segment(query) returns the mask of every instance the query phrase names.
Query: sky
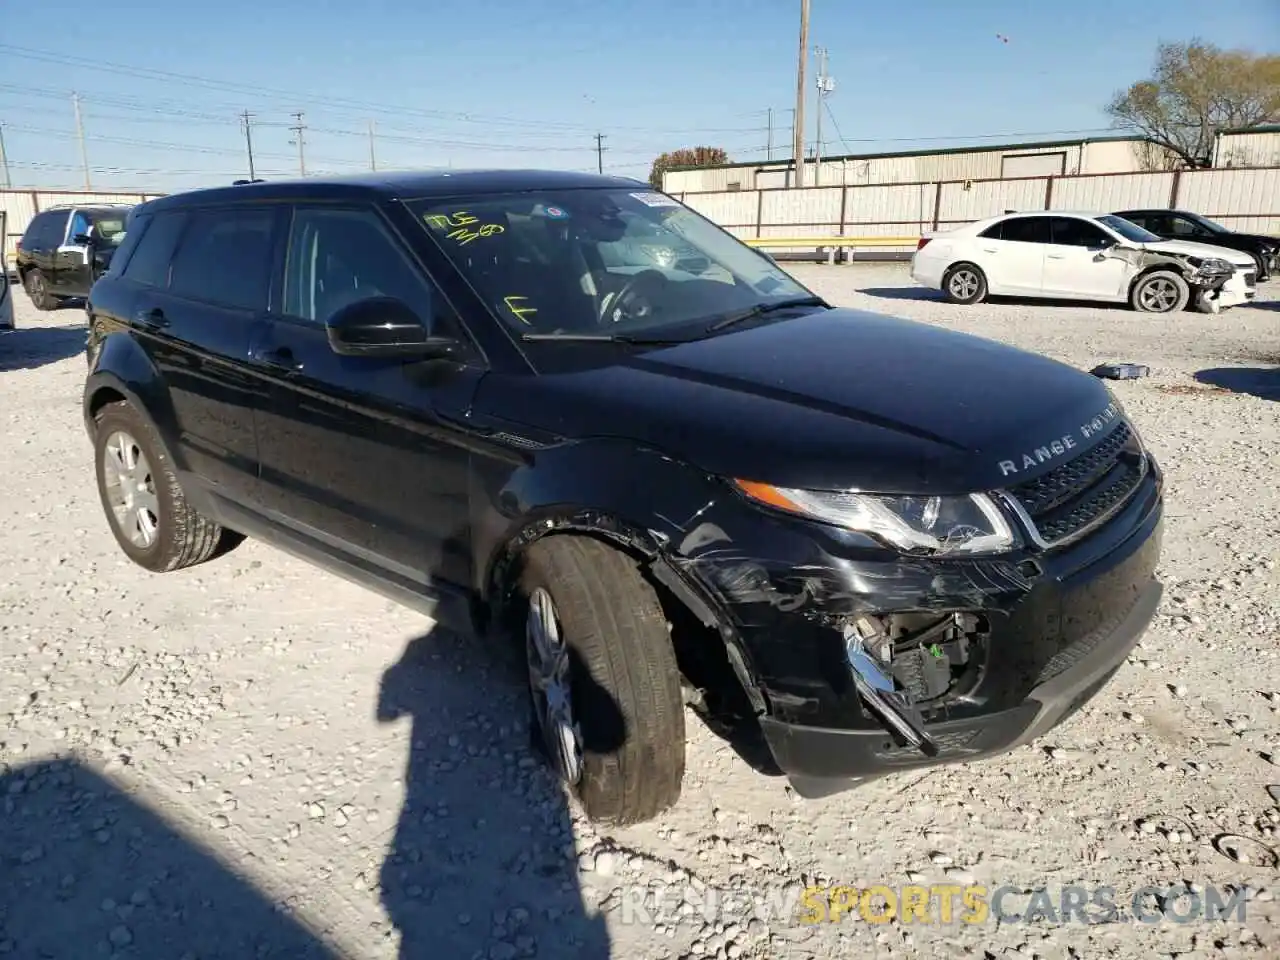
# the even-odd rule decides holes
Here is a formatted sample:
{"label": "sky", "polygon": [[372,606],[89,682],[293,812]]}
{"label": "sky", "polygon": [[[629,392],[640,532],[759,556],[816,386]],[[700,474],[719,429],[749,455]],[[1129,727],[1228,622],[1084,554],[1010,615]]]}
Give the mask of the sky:
{"label": "sky", "polygon": [[[787,156],[795,97],[800,0],[429,0],[425,3],[315,0],[225,0],[210,3],[118,0],[59,19],[57,31],[25,29],[11,6],[0,36],[0,119],[13,186],[84,187],[85,177],[72,98],[78,94],[93,188],[177,191],[248,176],[243,111],[249,110],[257,176],[292,177],[300,173],[294,114],[301,111],[306,174],[357,172],[370,169],[370,125],[377,169],[451,167],[560,167],[646,177],[653,157],[665,150],[700,145],[724,147],[733,161]],[[1198,39],[1259,52],[1280,50],[1280,0],[1163,0],[1159,3],[1086,0],[916,0],[910,3],[811,0],[810,48],[824,46],[835,87],[822,108],[824,155],[867,153],[1099,135],[1110,125],[1102,109],[1111,93],[1148,74],[1157,42]],[[816,59],[810,55],[806,140],[816,142]]]}

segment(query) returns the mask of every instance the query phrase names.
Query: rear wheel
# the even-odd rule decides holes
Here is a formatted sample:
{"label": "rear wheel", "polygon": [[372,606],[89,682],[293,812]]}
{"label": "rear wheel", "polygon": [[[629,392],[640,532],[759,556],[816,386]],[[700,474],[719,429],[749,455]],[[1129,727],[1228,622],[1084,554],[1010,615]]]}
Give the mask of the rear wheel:
{"label": "rear wheel", "polygon": [[987,296],[987,280],[982,270],[974,264],[965,262],[951,266],[943,278],[943,288],[948,300],[954,303],[971,304],[981,302]]}
{"label": "rear wheel", "polygon": [[1131,306],[1140,312],[1167,313],[1179,312],[1185,309],[1190,298],[1190,289],[1184,278],[1176,272],[1165,270],[1158,270],[1141,277],[1133,286],[1130,297]]}
{"label": "rear wheel", "polygon": [[47,311],[55,309],[60,301],[49,292],[47,279],[40,270],[32,270],[24,276],[24,287],[34,307],[42,311]]}
{"label": "rear wheel", "polygon": [[519,589],[526,603],[525,644],[536,742],[567,789],[575,796],[589,820],[619,825],[651,820],[679,800],[685,765],[685,726],[679,673],[667,623],[657,595],[628,556],[597,540],[560,534],[532,544],[525,554]]}
{"label": "rear wheel", "polygon": [[100,498],[113,533],[123,552],[138,565],[154,572],[168,572],[201,563],[232,544],[236,536],[225,534],[220,526],[199,514],[188,502],[172,470],[171,464],[151,425],[129,403],[119,402],[105,406],[96,417],[95,460]]}

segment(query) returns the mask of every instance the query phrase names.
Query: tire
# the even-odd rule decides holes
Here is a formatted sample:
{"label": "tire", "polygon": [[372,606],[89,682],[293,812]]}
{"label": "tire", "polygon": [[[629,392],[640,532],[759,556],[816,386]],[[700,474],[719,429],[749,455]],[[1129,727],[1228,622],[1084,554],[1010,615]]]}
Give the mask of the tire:
{"label": "tire", "polygon": [[1178,273],[1168,270],[1157,270],[1140,277],[1130,291],[1130,305],[1137,311],[1155,313],[1176,313],[1185,309],[1190,298],[1190,289],[1184,278]]}
{"label": "tire", "polygon": [[1264,260],[1262,256],[1258,254],[1252,254],[1255,264],[1256,269],[1255,276],[1256,283],[1261,283],[1270,279],[1266,272]]}
{"label": "tire", "polygon": [[49,293],[46,279],[40,270],[31,270],[24,276],[24,288],[36,310],[49,311],[56,309],[59,304],[60,300]]}
{"label": "tire", "polygon": [[988,284],[984,273],[977,265],[967,262],[962,262],[950,266],[943,278],[942,289],[949,302],[963,304],[975,304],[984,300],[987,295]]}
{"label": "tire", "polygon": [[[167,572],[189,567],[210,559],[224,544],[224,529],[201,515],[188,503],[175,476],[168,457],[149,422],[125,401],[107,404],[97,415],[94,441],[95,465],[100,499],[111,530],[124,553],[138,565],[153,572]],[[134,464],[131,472],[113,470],[111,463],[130,463]],[[139,488],[121,489],[131,479],[143,485]],[[120,503],[127,491],[128,502]]]}
{"label": "tire", "polygon": [[[628,556],[597,540],[569,535],[555,535],[532,544],[525,553],[519,584],[523,600],[525,647],[535,744],[591,821],[618,826],[652,820],[679,801],[685,766],[685,723],[680,676],[666,618],[656,594]],[[543,666],[549,659],[567,664],[569,716],[557,723],[534,677],[548,675]],[[561,658],[539,656],[536,625],[549,614],[564,652]]]}

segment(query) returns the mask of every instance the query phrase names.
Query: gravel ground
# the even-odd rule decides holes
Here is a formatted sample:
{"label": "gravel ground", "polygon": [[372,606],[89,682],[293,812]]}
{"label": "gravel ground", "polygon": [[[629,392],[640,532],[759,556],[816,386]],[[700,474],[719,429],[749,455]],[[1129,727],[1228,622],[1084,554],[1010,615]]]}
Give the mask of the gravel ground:
{"label": "gravel ground", "polygon": [[[1280,500],[1274,479],[1280,462],[1280,283],[1262,291],[1263,302],[1218,316],[1143,317],[1118,308],[1000,303],[961,308],[911,286],[901,264],[794,268],[833,300],[1002,339],[1084,367],[1115,359],[1150,364],[1153,376],[1114,387],[1168,472],[1165,601],[1154,626],[1122,672],[1089,707],[1043,741],[1001,758],[879,782],[821,802],[798,801],[781,781],[754,774],[733,750],[691,718],[689,771],[682,803],[662,822],[606,833],[591,830],[566,806],[528,754],[520,687],[510,664],[417,615],[255,542],[182,574],[152,576],[129,564],[115,546],[100,510],[78,405],[84,369],[80,310],[39,314],[18,294],[18,333],[0,336],[0,448],[11,482],[0,516],[0,953],[25,958],[460,957],[827,957],[832,955],[1125,958],[1280,955],[1276,864],[1266,860],[1279,826],[1280,731]],[[810,883],[859,886],[940,883],[1048,888],[1055,907],[1063,885],[1110,886],[1122,906],[1140,887],[1248,887],[1245,921],[877,923],[856,917],[812,926],[726,896],[779,897]],[[640,885],[669,885],[665,913],[634,897]],[[1194,897],[1169,902],[1195,920]],[[1004,901],[1006,912],[1027,906],[1025,894]],[[688,889],[699,905],[673,910]]]}

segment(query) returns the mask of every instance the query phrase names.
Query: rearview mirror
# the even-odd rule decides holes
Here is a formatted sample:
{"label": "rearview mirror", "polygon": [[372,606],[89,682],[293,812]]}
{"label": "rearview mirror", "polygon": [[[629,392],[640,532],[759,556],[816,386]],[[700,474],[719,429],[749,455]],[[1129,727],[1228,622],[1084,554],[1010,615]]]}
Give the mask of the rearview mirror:
{"label": "rearview mirror", "polygon": [[372,297],[343,306],[329,318],[326,325],[329,344],[336,354],[348,356],[410,357],[422,359],[451,357],[460,352],[462,346],[451,337],[432,337],[414,310],[401,300],[391,297]]}

